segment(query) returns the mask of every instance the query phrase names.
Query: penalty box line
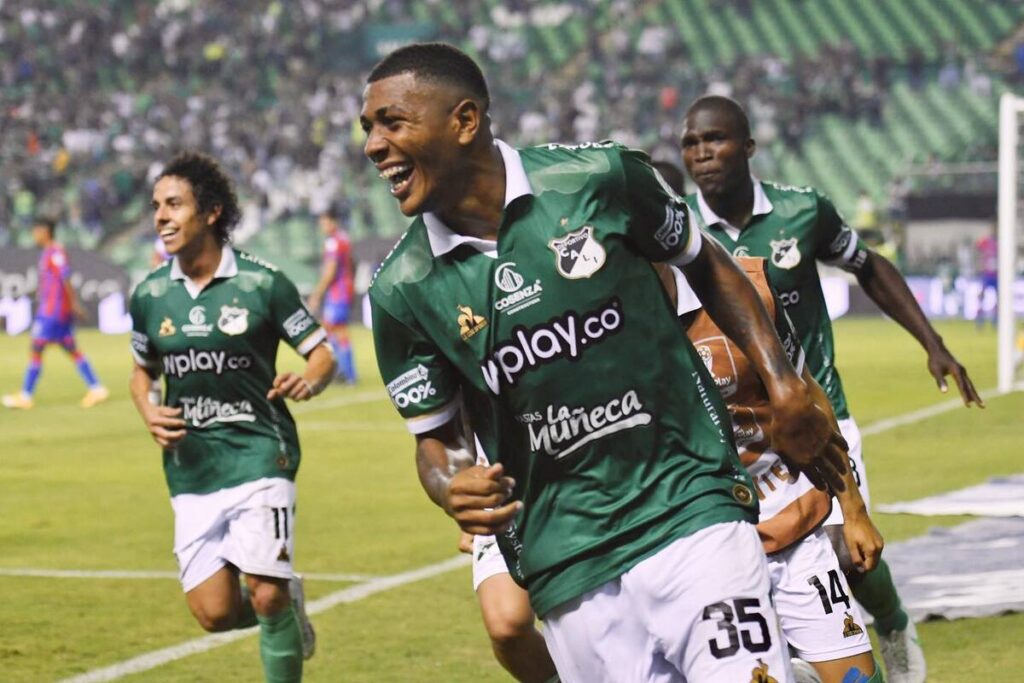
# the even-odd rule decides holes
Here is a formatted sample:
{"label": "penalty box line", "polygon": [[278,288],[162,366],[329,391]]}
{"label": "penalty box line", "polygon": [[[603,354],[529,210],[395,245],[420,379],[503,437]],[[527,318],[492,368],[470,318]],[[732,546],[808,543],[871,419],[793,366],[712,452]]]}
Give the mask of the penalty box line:
{"label": "penalty box line", "polygon": [[[258,633],[259,627],[212,634],[148,653],[79,675],[63,679],[57,683],[102,683],[115,680],[131,674],[143,672],[183,658],[208,651]],[[444,561],[399,574],[373,579],[357,585],[331,593],[306,604],[307,614],[316,615],[340,604],[355,602],[376,594],[433,577],[469,565],[472,559],[466,555],[460,555]]]}
{"label": "penalty box line", "polygon": [[[57,683],[104,683],[130,674],[144,671],[239,640],[257,632],[259,627],[209,635],[160,650],[154,651],[107,667],[62,680]],[[376,579],[333,593],[307,604],[307,613],[316,614],[343,603],[355,602],[377,593],[438,575],[469,564],[472,558],[461,555],[449,560],[393,576]],[[861,431],[864,436],[874,435],[899,427],[913,424],[950,411],[962,406],[962,401],[950,400],[892,418],[880,420],[864,427]],[[1004,394],[992,389],[980,393],[984,399],[996,398]],[[368,402],[372,399],[366,394],[351,402]],[[1024,385],[1017,385],[1016,390],[1024,390]]]}

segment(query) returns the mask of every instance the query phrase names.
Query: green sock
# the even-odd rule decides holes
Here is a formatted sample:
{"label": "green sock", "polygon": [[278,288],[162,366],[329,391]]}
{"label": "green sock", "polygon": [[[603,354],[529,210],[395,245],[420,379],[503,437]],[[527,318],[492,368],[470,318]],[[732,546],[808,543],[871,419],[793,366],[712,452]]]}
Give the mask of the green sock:
{"label": "green sock", "polygon": [[851,588],[855,598],[875,620],[874,627],[879,635],[885,636],[893,631],[906,629],[909,621],[907,613],[901,608],[901,603],[888,566],[884,560],[880,560],[878,566],[870,572],[858,576],[851,583]]}
{"label": "green sock", "polygon": [[244,629],[257,625],[257,617],[252,605],[250,593],[247,584],[241,583],[241,603],[235,628],[238,629]]}
{"label": "green sock", "polygon": [[290,604],[284,610],[272,616],[256,615],[260,626],[260,653],[264,668],[265,680],[269,683],[299,683],[302,678],[303,660],[301,634],[298,620]]}

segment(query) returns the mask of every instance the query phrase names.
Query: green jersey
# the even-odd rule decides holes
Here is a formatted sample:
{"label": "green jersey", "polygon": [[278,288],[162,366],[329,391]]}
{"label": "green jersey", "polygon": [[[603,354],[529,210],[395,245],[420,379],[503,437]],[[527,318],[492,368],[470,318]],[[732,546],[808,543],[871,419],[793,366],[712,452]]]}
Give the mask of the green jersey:
{"label": "green jersey", "polygon": [[831,202],[814,189],[784,186],[753,179],[755,198],[752,219],[742,230],[730,225],[710,208],[699,193],[686,198],[693,214],[705,229],[736,256],[762,257],[767,260],[770,280],[800,336],[801,345],[806,351],[808,368],[829,397],[838,419],[846,419],[849,414],[840,376],[834,364],[835,350],[832,329],[818,272],[817,261],[854,270],[862,265],[868,253],[854,231],[846,225]]}
{"label": "green jersey", "polygon": [[416,220],[382,265],[370,289],[377,360],[391,398],[413,433],[423,433],[447,423],[463,407],[487,455],[517,481],[513,497],[525,503],[512,533],[498,539],[512,574],[526,587],[539,615],[610,580],[678,538],[718,522],[756,519],[757,503],[733,445],[728,414],[713,381],[679,323],[650,261],[688,262],[701,250],[701,234],[692,229],[685,203],[668,189],[641,154],[608,142],[574,146],[551,145],[517,151],[499,142],[506,173],[505,207],[496,243],[458,235],[429,212]]}
{"label": "green jersey", "polygon": [[164,450],[163,465],[171,495],[210,492],[266,477],[294,479],[301,457],[295,424],[282,398],[267,400],[266,395],[276,374],[275,363],[279,340],[283,340],[305,356],[327,336],[302,302],[294,285],[276,268],[252,256],[225,246],[214,279],[201,291],[184,275],[175,259],[158,267],[134,290],[129,307],[133,323],[131,346],[136,363],[165,376],[165,405],[181,408],[187,434],[175,447]]}

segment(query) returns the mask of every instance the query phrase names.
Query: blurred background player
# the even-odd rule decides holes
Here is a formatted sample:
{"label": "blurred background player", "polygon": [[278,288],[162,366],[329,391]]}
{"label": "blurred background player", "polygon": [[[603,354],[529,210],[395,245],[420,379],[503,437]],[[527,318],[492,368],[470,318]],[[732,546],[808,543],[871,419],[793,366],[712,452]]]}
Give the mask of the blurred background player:
{"label": "blurred background player", "polygon": [[[305,401],[322,392],[336,369],[325,333],[302,302],[294,285],[280,270],[229,246],[230,231],[240,218],[235,190],[217,162],[202,154],[184,154],[172,159],[154,184],[152,199],[154,226],[173,258],[150,273],[133,293],[130,306],[133,323],[131,349],[135,362],[130,381],[131,397],[151,436],[163,449],[163,463],[175,518],[174,549],[189,610],[204,629],[215,632],[260,625],[259,649],[267,682],[294,683],[302,679],[303,659],[312,656],[316,637],[305,614],[302,581],[294,575],[295,479],[301,457],[296,426],[284,400]],[[275,361],[281,340],[307,359],[302,374],[276,371]],[[149,398],[153,379],[165,376],[166,398],[163,405],[154,405]],[[245,585],[240,587],[239,573],[245,574]]]}
{"label": "blurred background player", "polygon": [[48,218],[37,218],[32,229],[33,242],[43,250],[39,261],[38,276],[37,307],[31,333],[31,347],[29,363],[20,392],[3,396],[2,403],[6,408],[29,409],[33,407],[33,396],[41,373],[43,352],[49,344],[60,344],[72,358],[78,372],[89,389],[79,404],[86,409],[107,399],[110,393],[99,381],[89,361],[77,347],[73,326],[75,317],[84,318],[85,314],[70,283],[70,265],[64,248],[55,241],[55,220]]}
{"label": "blurred background player", "polygon": [[[797,329],[812,375],[827,393],[849,448],[850,461],[864,500],[870,502],[858,428],[849,413],[839,374],[835,368],[833,335],[817,269],[817,260],[852,272],[863,289],[882,310],[912,334],[928,353],[928,367],[942,392],[947,391],[946,375],[953,375],[966,405],[983,404],[965,370],[947,348],[920,308],[899,272],[891,263],[866,247],[843,221],[829,200],[812,188],[796,188],[763,182],[750,175],[749,160],[756,148],[745,112],[737,102],[722,96],[702,96],[687,110],[681,142],[683,161],[699,192],[686,197],[699,226],[736,256],[759,256],[767,260],[771,281]],[[854,596],[874,618],[889,680],[898,683],[924,683],[926,664],[913,623],[904,610],[884,559],[873,572],[849,575]],[[836,526],[842,522],[838,509],[825,524]]]}
{"label": "blurred background player", "polygon": [[[979,330],[983,327],[987,318],[995,328],[997,324],[998,268],[998,253],[997,226],[994,222],[985,234],[977,239],[974,246],[980,281],[980,288],[978,293],[976,325]],[[988,307],[986,295],[989,291],[993,292],[992,304]]]}
{"label": "blurred background player", "polygon": [[322,307],[322,321],[328,333],[328,339],[338,361],[338,379],[353,385],[357,379],[351,345],[347,329],[353,298],[353,266],[350,240],[346,231],[341,228],[341,210],[336,206],[331,206],[319,216],[320,229],[325,238],[321,276],[309,300],[309,306],[316,313]]}

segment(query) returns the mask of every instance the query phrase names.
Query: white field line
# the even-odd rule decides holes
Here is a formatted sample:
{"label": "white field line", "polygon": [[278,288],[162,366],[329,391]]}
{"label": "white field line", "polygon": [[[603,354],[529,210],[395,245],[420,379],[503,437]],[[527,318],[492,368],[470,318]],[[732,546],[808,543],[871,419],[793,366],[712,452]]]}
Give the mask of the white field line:
{"label": "white field line", "polygon": [[[105,579],[128,580],[168,579],[178,579],[178,573],[173,571],[143,570],[77,570],[34,568],[0,567],[0,576],[34,578],[81,579]],[[342,573],[302,573],[305,578],[311,580],[330,582],[364,582],[381,578],[375,575]]]}
{"label": "white field line", "polygon": [[[57,683],[101,683],[114,680],[130,674],[144,671],[233,642],[256,632],[258,628],[213,634],[139,656],[107,667],[62,680]],[[307,604],[308,614],[316,614],[342,603],[353,602],[377,593],[437,575],[471,563],[469,556],[461,555],[449,560],[393,576],[374,579],[358,585],[335,592]],[[915,423],[960,407],[963,403],[958,400],[951,400],[893,418],[877,421],[860,430],[864,436],[876,434],[898,427]],[[297,406],[296,412],[305,412],[384,399],[383,392],[367,392],[315,405]],[[1001,394],[994,389],[980,393],[984,399],[997,397]],[[1024,386],[1018,385],[1016,390],[1024,390]]]}
{"label": "white field line", "polygon": [[[65,679],[57,683],[102,683],[115,680],[131,674],[143,672],[174,661],[210,650],[258,633],[258,626],[246,629],[213,634],[187,641],[174,646],[154,651],[99,669]],[[355,602],[378,593],[439,575],[470,564],[472,559],[467,555],[460,555],[444,561],[399,574],[377,578],[330,594],[306,604],[307,614],[314,615],[332,608],[339,604]]]}
{"label": "white field line", "polygon": [[309,402],[289,406],[290,411],[295,415],[311,413],[345,406],[376,402],[387,398],[387,394],[382,388],[351,394],[344,395],[333,398],[315,399]]}

